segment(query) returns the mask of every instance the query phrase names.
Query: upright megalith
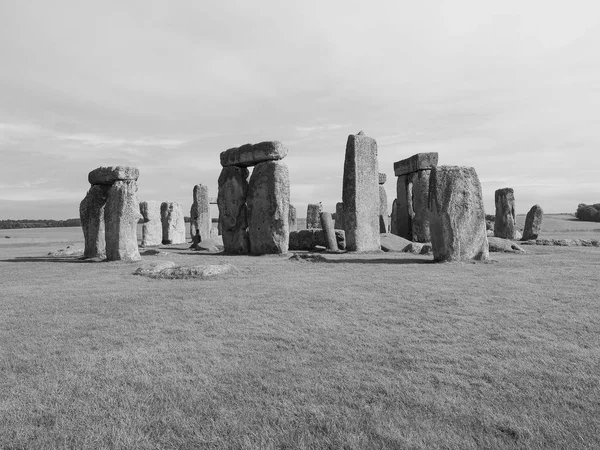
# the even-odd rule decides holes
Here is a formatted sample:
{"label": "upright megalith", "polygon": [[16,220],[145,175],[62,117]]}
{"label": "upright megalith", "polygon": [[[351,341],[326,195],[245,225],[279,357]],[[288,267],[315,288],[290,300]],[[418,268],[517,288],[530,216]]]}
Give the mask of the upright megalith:
{"label": "upright megalith", "polygon": [[199,237],[200,241],[205,240],[210,238],[210,229],[212,228],[212,224],[210,212],[210,199],[208,193],[208,187],[202,184],[194,185],[193,192],[193,201],[190,212],[190,236],[193,238]]}
{"label": "upright megalith", "polygon": [[297,215],[296,208],[292,205],[290,203],[289,208],[289,230],[290,232],[295,231],[297,231],[298,227],[297,222]]}
{"label": "upright megalith", "polygon": [[398,228],[397,223],[398,225],[397,216],[397,199],[394,199],[392,203],[392,209],[390,217],[390,233],[396,235],[398,235]]}
{"label": "upright megalith", "polygon": [[105,231],[104,216],[106,203],[110,186],[104,185],[92,185],[88,191],[85,197],[80,204],[80,218],[83,231],[85,244],[84,251],[84,256],[88,258],[103,258],[106,256]]}
{"label": "upright megalith", "polygon": [[543,211],[540,205],[535,205],[531,208],[526,217],[525,224],[522,237],[522,240],[526,240],[537,239],[541,230],[542,223],[543,217]]}
{"label": "upright megalith", "polygon": [[248,180],[249,172],[246,167],[228,166],[223,168],[218,180],[218,195],[217,202],[219,210],[219,223],[223,240],[224,249],[226,253],[241,254],[247,254],[249,250],[248,231],[248,215],[246,201],[248,190]]}
{"label": "upright megalith", "polygon": [[516,222],[515,205],[514,192],[512,188],[503,188],[495,191],[495,211],[494,236],[506,239],[515,239],[516,233]]}
{"label": "upright megalith", "polygon": [[431,243],[435,261],[485,260],[489,259],[489,253],[481,186],[475,169],[470,167],[446,166],[432,167],[430,179],[429,196],[430,227]]}
{"label": "upright megalith", "polygon": [[343,202],[337,202],[336,205],[335,221],[335,225],[334,226],[336,230],[344,230],[344,219]]}
{"label": "upright megalith", "polygon": [[[266,141],[254,145],[248,144],[222,152],[220,156],[221,164],[224,168],[219,179],[219,200],[220,222],[223,232],[224,247],[227,252],[260,254],[269,253],[284,253],[288,250],[290,218],[289,205],[290,192],[289,187],[289,173],[286,164],[281,160],[287,155],[288,149],[277,141]],[[243,173],[237,171],[246,170],[244,180],[246,180],[249,166],[255,166],[250,181],[244,191],[241,187],[239,178]],[[247,235],[244,224],[247,220]],[[232,219],[236,214],[236,220]]]}
{"label": "upright megalith", "polygon": [[371,251],[380,250],[379,215],[379,177],[377,155],[377,142],[361,132],[356,135],[348,135],[344,164],[343,185],[342,194],[344,226],[348,251]]}
{"label": "upright megalith", "polygon": [[380,233],[387,233],[388,209],[388,203],[387,194],[383,186],[387,178],[385,173],[380,173],[378,178],[379,182],[379,223]]}
{"label": "upright megalith", "polygon": [[140,172],[136,168],[123,166],[105,166],[92,170],[88,175],[88,180],[92,186],[80,206],[80,213],[85,241],[85,247],[84,256],[89,257],[105,257],[109,260],[124,260],[135,261],[141,259],[138,249],[137,234],[137,223],[140,217],[139,205],[137,197],[137,180]]}
{"label": "upright megalith", "polygon": [[397,180],[396,214],[390,219],[397,222],[391,226],[397,230],[397,235],[416,242],[429,242],[430,234],[428,204],[430,180],[429,179],[431,171],[438,164],[438,152],[420,153],[394,163],[394,170]]}
{"label": "upright megalith", "polygon": [[289,201],[290,195],[289,172],[286,164],[281,161],[274,160],[258,163],[254,168],[250,178],[247,201],[248,211],[248,232],[250,244],[250,253],[258,255],[272,253],[284,253],[288,252],[289,234]]}
{"label": "upright megalith", "polygon": [[185,237],[185,225],[183,209],[182,205],[176,202],[163,202],[161,205],[162,240],[162,245],[177,244],[182,244],[186,242]]}
{"label": "upright megalith", "polygon": [[332,216],[329,212],[322,211],[320,214],[321,227],[326,239],[328,249],[333,252],[337,252],[339,250],[333,221]]}
{"label": "upright megalith", "polygon": [[308,204],[307,208],[306,225],[306,229],[317,229],[321,227],[320,220],[320,214],[322,210],[322,206],[321,202],[313,204]]}
{"label": "upright megalith", "polygon": [[142,228],[142,236],[141,247],[157,246],[161,244],[162,240],[162,228],[160,207],[160,203],[153,201],[144,201],[140,203],[140,212],[143,221]]}

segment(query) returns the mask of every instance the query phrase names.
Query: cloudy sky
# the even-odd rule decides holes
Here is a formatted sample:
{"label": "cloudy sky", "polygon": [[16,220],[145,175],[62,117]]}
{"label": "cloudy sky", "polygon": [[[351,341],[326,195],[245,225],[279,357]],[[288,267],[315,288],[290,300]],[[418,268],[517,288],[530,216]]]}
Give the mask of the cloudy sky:
{"label": "cloudy sky", "polygon": [[220,151],[247,143],[278,139],[288,147],[292,202],[304,217],[307,203],[322,201],[326,210],[335,211],[335,203],[341,199],[343,163],[347,135],[361,130],[378,141],[380,171],[387,174],[386,188],[391,205],[395,192],[394,162],[420,152],[439,151],[439,164],[474,166],[481,180],[487,213],[493,213],[494,190],[513,186],[518,213],[524,213],[537,202],[548,212],[574,212],[578,203],[600,203],[600,8],[595,1],[533,0],[305,1],[258,0],[254,1],[148,0],[0,0],[0,218],[78,218],[78,205],[88,189],[87,172],[101,165],[130,165],[140,168],[139,200],[178,201],[189,211],[193,184],[207,184],[216,197]]}

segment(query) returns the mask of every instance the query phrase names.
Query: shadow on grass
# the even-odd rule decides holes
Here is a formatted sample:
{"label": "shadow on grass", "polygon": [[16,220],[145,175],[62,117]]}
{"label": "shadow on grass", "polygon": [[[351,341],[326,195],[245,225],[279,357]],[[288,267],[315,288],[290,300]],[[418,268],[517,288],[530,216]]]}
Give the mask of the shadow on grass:
{"label": "shadow on grass", "polygon": [[64,256],[66,257],[48,256],[35,256],[33,257],[17,257],[9,259],[1,260],[0,262],[41,262],[64,263],[94,263],[111,262],[104,259],[94,259],[84,258],[80,256],[72,257]]}

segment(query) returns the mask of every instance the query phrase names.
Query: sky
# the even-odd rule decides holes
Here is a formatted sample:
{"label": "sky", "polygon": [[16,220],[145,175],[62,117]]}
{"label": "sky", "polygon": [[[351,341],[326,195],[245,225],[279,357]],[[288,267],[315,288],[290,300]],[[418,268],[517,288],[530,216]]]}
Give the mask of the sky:
{"label": "sky", "polygon": [[59,219],[79,217],[78,206],[89,188],[87,174],[98,166],[127,165],[139,168],[138,193],[139,200],[178,201],[189,211],[194,184],[205,184],[216,198],[220,151],[266,140],[279,140],[290,149],[285,161],[290,170],[291,202],[303,218],[308,203],[322,202],[324,209],[334,213],[336,202],[341,201],[344,154],[348,135],[363,131],[378,142],[379,171],[388,174],[385,186],[390,206],[397,188],[392,163],[420,152],[439,152],[439,165],[474,166],[481,182],[486,213],[494,214],[494,190],[512,186],[519,215],[538,203],[548,213],[573,213],[579,203],[600,203],[600,4],[595,1],[532,0],[312,1],[257,0],[253,1],[139,0],[0,0],[0,219],[38,218]]}

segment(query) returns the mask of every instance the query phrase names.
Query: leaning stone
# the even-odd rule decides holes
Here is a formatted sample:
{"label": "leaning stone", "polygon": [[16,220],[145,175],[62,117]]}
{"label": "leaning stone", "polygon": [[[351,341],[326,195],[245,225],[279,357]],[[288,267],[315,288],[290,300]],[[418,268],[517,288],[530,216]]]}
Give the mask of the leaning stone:
{"label": "leaning stone", "polygon": [[162,241],[162,228],[160,208],[160,203],[153,201],[144,201],[140,203],[140,211],[143,220],[142,229],[142,238],[141,247],[156,246],[160,245]]}
{"label": "leaning stone", "polygon": [[396,176],[406,175],[421,170],[429,170],[437,166],[438,160],[438,152],[432,152],[430,153],[420,153],[394,163],[394,171]]}
{"label": "leaning stone", "polygon": [[106,256],[108,260],[113,261],[119,260],[132,261],[136,261],[141,259],[138,248],[137,229],[137,225],[140,218],[140,212],[139,203],[137,197],[137,183],[133,180],[127,181],[117,181],[109,189],[104,213],[106,245]]}
{"label": "leaning stone", "polygon": [[321,228],[320,219],[320,215],[322,208],[321,202],[314,204],[308,204],[307,209],[306,229],[316,229]]}
{"label": "leaning stone", "polygon": [[237,254],[245,254],[249,253],[249,243],[247,230],[248,224],[248,217],[246,201],[248,190],[248,179],[249,172],[247,168],[231,166],[223,168],[218,180],[218,196],[219,222],[224,248],[226,253]]}
{"label": "leaning stone", "polygon": [[210,229],[212,228],[212,224],[210,212],[210,200],[208,194],[208,187],[202,184],[194,185],[193,192],[193,201],[190,212],[190,236],[194,239],[198,233],[200,241],[210,238]]}
{"label": "leaning stone", "polygon": [[228,149],[220,154],[220,162],[223,167],[232,166],[246,167],[255,165],[261,162],[283,159],[287,155],[288,150],[281,142],[275,141],[267,141],[256,144],[246,144],[240,147]]}
{"label": "leaning stone", "polygon": [[540,205],[535,205],[531,208],[526,217],[522,240],[537,239],[540,232],[543,218],[543,211]]}
{"label": "leaning stone", "polygon": [[489,249],[490,252],[506,252],[521,253],[525,253],[525,250],[517,244],[510,240],[496,237],[488,237]]}
{"label": "leaning stone", "polygon": [[[290,232],[289,239],[289,250],[295,251],[300,250],[312,251],[319,246],[326,248],[327,244],[325,234],[322,229],[311,229],[309,230],[306,229],[293,232]],[[344,230],[335,230],[335,236],[339,250],[346,250],[345,234]]]}
{"label": "leaning stone", "polygon": [[380,250],[379,214],[378,164],[377,157],[377,144],[374,139],[363,135],[349,135],[346,148],[344,166],[342,198],[344,206],[344,227],[346,235],[347,249],[351,251],[376,251]]}
{"label": "leaning stone", "polygon": [[296,208],[292,205],[290,203],[289,208],[289,228],[290,232],[293,231],[297,231],[298,227],[297,223],[297,219]]}
{"label": "leaning stone", "polygon": [[185,228],[184,215],[182,205],[176,202],[163,202],[161,205],[162,240],[162,245],[176,245],[185,243]]}
{"label": "leaning stone", "polygon": [[506,239],[515,239],[516,222],[515,205],[514,192],[512,188],[503,188],[495,191],[495,213],[494,236]]}
{"label": "leaning stone", "polygon": [[481,186],[475,169],[470,167],[442,166],[431,169],[431,173],[429,193],[429,205],[432,249],[435,261],[484,260],[489,259],[488,239],[486,234],[485,217]]}
{"label": "leaning stone", "polygon": [[384,185],[387,179],[387,175],[384,173],[379,173],[378,175],[378,179],[379,185]]}
{"label": "leaning stone", "polygon": [[344,220],[343,203],[341,202],[337,202],[336,205],[335,221],[335,225],[334,225],[336,230],[343,230],[344,228]]}
{"label": "leaning stone", "polygon": [[88,175],[88,180],[91,185],[111,185],[118,181],[137,181],[139,175],[139,171],[137,168],[122,166],[112,166],[104,167],[104,166],[93,170]]}
{"label": "leaning stone", "polygon": [[387,233],[388,209],[388,205],[387,194],[382,184],[380,184],[379,187],[379,233]]}
{"label": "leaning stone", "polygon": [[289,173],[287,165],[281,161],[266,161],[259,163],[255,166],[249,182],[247,202],[248,210],[248,233],[250,245],[250,253],[257,255],[264,254],[276,254],[287,253],[288,249],[289,229],[289,202],[290,196]]}
{"label": "leaning stone", "polygon": [[102,185],[92,185],[84,198],[80,204],[80,218],[83,231],[85,244],[84,255],[87,258],[104,258],[106,255],[105,232],[104,216],[105,212],[105,205],[107,200],[110,187]]}
{"label": "leaning stone", "polygon": [[321,226],[324,235],[326,239],[327,248],[331,251],[336,252],[339,250],[338,248],[333,221],[331,214],[327,212],[321,212],[320,215]]}

